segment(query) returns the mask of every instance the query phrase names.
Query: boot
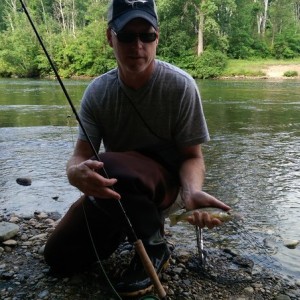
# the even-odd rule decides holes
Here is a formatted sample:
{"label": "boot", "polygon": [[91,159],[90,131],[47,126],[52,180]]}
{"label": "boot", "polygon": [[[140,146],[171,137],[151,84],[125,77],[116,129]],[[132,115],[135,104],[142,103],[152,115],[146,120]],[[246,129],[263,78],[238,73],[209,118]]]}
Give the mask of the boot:
{"label": "boot", "polygon": [[[128,267],[122,274],[120,281],[117,283],[116,288],[117,291],[121,296],[132,297],[140,296],[150,292],[153,286],[152,282],[145,270],[143,265],[137,253],[135,253]],[[165,241],[161,235],[159,231],[150,238],[146,240],[142,240],[147,253],[158,275],[168,266],[168,262],[170,258],[170,251]]]}

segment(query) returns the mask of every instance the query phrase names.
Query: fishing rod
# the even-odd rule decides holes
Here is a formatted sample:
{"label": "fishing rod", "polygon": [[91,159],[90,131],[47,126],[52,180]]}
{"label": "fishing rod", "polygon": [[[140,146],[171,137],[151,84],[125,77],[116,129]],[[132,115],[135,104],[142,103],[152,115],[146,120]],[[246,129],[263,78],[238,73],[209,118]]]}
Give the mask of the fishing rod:
{"label": "fishing rod", "polygon": [[[119,206],[122,212],[127,223],[128,227],[132,234],[134,238],[135,242],[134,241],[135,251],[138,253],[144,267],[144,268],[152,282],[160,298],[163,299],[166,297],[166,293],[161,283],[154,267],[149,257],[141,240],[137,236],[135,232],[131,222],[121,202],[118,199]],[[70,106],[91,148],[95,157],[99,161],[101,161],[99,156],[86,130],[68,93],[54,64],[44,44],[42,39],[37,30],[35,25],[23,0],[20,0],[20,3],[42,48],[55,75],[59,83]],[[104,167],[102,169],[104,173],[105,177],[109,179],[109,177]],[[95,247],[96,256],[98,257],[98,253]],[[86,217],[87,227],[88,225],[88,221]],[[92,236],[90,237],[94,245]],[[112,187],[113,191],[115,189]],[[101,264],[99,258],[98,260]]]}

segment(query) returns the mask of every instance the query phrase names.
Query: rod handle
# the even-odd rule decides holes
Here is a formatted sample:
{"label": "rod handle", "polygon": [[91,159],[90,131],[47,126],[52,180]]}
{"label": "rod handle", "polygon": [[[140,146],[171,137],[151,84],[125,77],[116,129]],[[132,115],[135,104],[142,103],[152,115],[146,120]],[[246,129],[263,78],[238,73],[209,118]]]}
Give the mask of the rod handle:
{"label": "rod handle", "polygon": [[154,267],[149,257],[141,240],[139,239],[134,242],[135,249],[137,253],[138,253],[143,265],[145,270],[149,276],[157,292],[160,299],[164,299],[166,297],[166,293],[161,283]]}

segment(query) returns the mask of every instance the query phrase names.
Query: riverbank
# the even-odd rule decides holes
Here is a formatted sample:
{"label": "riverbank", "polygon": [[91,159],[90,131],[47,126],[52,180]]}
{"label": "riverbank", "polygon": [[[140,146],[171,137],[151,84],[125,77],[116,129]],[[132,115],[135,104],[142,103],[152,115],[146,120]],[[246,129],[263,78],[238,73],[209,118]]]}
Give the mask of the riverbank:
{"label": "riverbank", "polygon": [[246,60],[229,60],[228,64],[224,72],[223,77],[228,78],[245,78],[249,77],[253,78],[274,79],[300,79],[300,59],[296,60],[285,60],[281,61],[275,60],[256,60],[252,61]]}
{"label": "riverbank", "polygon": [[[21,217],[13,215],[5,217],[0,217],[0,222],[6,222],[17,225],[19,229],[16,235],[8,240],[0,242],[0,298],[6,300],[21,300],[45,299],[58,300],[67,299],[78,300],[89,299],[93,300],[100,299],[107,300],[116,298],[106,280],[99,266],[95,266],[86,272],[59,279],[51,274],[43,258],[43,248],[46,240],[59,221],[60,217],[58,213],[47,213],[36,212],[33,216]],[[171,232],[167,225],[166,230],[168,241],[175,243],[169,268],[161,275],[161,281],[167,293],[167,300],[203,300],[207,299],[234,300],[260,299],[269,300],[273,299],[280,300],[295,300],[300,298],[300,280],[282,278],[281,276],[268,271],[254,272],[252,263],[228,251],[214,249],[208,256],[205,270],[199,264],[198,253],[187,249],[183,246],[190,242],[184,235],[180,237],[180,243],[177,243],[178,237]],[[115,281],[128,262],[132,254],[132,247],[128,244],[124,244],[109,260],[102,262],[105,269],[111,281]],[[228,260],[235,265],[234,269],[228,267]]]}

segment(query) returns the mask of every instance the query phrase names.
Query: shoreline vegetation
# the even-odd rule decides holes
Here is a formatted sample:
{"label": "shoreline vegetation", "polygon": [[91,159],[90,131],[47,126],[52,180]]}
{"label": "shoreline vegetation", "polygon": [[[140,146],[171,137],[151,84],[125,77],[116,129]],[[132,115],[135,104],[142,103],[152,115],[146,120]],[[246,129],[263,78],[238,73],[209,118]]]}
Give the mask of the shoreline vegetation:
{"label": "shoreline vegetation", "polygon": [[280,79],[289,78],[300,78],[300,58],[296,59],[290,60],[229,60],[227,65],[221,77],[219,78],[244,78],[248,77],[261,78],[282,78]]}
{"label": "shoreline vegetation", "polygon": [[[208,78],[213,79],[246,79],[250,78],[255,79],[300,79],[300,57],[292,60],[274,60],[276,59],[262,60],[259,59],[255,60],[239,60],[233,59],[229,59],[226,66],[219,76],[213,76]],[[97,76],[84,75],[64,76],[60,74],[61,78],[80,79],[87,79],[96,77]],[[37,78],[45,79],[54,78],[54,75],[45,75],[47,76]],[[12,76],[10,77],[1,77],[4,78],[19,78],[19,76]],[[203,79],[196,76],[193,76],[197,79]],[[185,70],[190,74],[189,70]]]}

